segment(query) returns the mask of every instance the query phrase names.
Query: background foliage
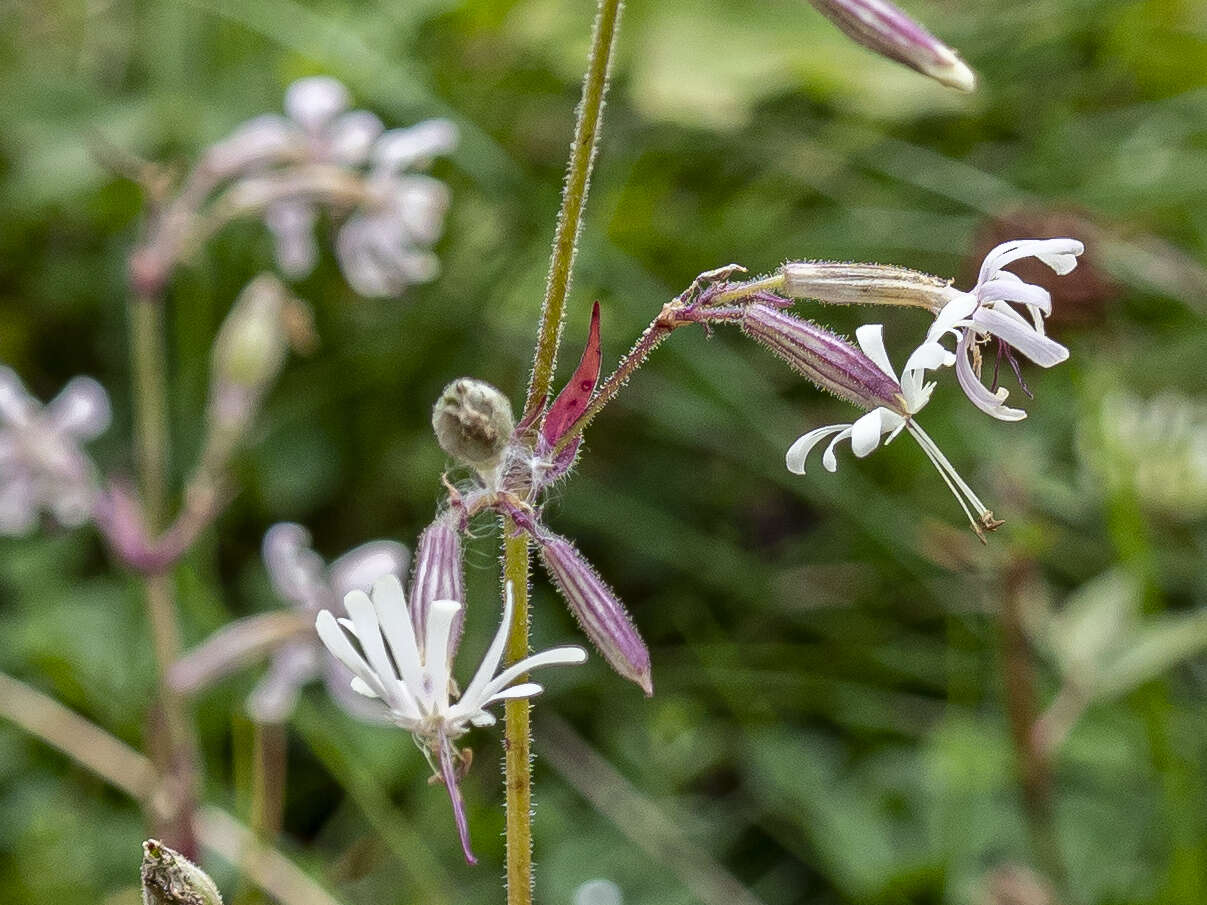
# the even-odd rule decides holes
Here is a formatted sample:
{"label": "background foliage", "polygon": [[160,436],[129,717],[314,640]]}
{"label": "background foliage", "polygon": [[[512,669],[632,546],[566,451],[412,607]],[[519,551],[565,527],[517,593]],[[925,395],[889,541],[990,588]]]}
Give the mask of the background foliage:
{"label": "background foliage", "polygon": [[[981,549],[921,453],[905,441],[830,475],[790,476],[782,452],[802,430],[847,414],[738,335],[677,334],[592,429],[578,473],[548,508],[548,523],[578,542],[625,599],[652,648],[657,694],[650,702],[599,663],[552,677],[536,712],[538,898],[565,904],[585,880],[610,877],[632,905],[717,901],[724,870],[765,903],[983,902],[1004,865],[1038,865],[1026,834],[1002,697],[999,614],[1006,570],[1025,569],[1031,594],[1057,601],[1107,572],[1152,624],[1202,607],[1207,592],[1204,385],[1207,108],[1207,20],[1200,5],[1169,0],[1052,0],[993,5],[911,1],[909,9],[962,52],[983,79],[976,95],[960,96],[857,49],[802,2],[633,1],[627,11],[568,326],[567,367],[596,297],[602,301],[605,357],[615,361],[661,304],[703,270],[736,260],[758,273],[794,257],[880,260],[967,279],[993,237],[1072,233],[1087,240],[1086,268],[1057,291],[1053,333],[1073,351],[1068,365],[1027,378],[1037,397],[1022,425],[992,424],[948,386],[927,410],[926,426],[1008,525]],[[350,293],[330,259],[295,291],[314,304],[322,348],[287,368],[238,467],[243,492],[176,576],[190,643],[238,615],[275,608],[257,548],[271,522],[303,521],[328,558],[373,537],[412,541],[432,514],[445,461],[428,428],[429,406],[448,379],[472,373],[521,398],[590,22],[590,3],[561,0],[45,2],[0,8],[0,355],[45,399],[75,373],[92,373],[112,391],[117,421],[95,449],[108,472],[130,473],[124,258],[140,230],[141,192],[101,163],[119,150],[181,168],[240,121],[278,107],[284,86],[302,74],[332,73],[391,126],[444,114],[463,127],[463,148],[435,170],[454,190],[440,280],[399,300],[367,301]],[[1174,643],[1157,637],[1151,667],[1119,678],[1111,657],[1090,667],[1107,688],[1055,760],[1056,826],[1076,902],[1199,903],[1207,899],[1205,664],[1194,656],[1159,676]],[[502,852],[498,737],[482,732],[465,792],[482,867],[463,865],[444,796],[426,786],[426,766],[401,733],[354,724],[312,688],[290,727],[287,825],[280,843],[349,903],[496,901]],[[137,747],[154,680],[138,588],[88,531],[0,541],[0,668],[33,683]],[[7,724],[0,731],[0,898],[15,905],[131,902],[143,824],[136,805]],[[263,228],[242,223],[212,242],[169,292],[176,467],[182,475],[196,452],[210,341],[234,294],[271,259]],[[256,676],[244,673],[198,699],[208,798],[245,814],[249,728],[241,703]],[[486,528],[470,550],[470,640],[480,650],[494,622],[496,539]],[[1061,649],[1078,652],[1108,616],[1094,610],[1063,644],[1054,627],[1036,628],[1042,697],[1056,693]],[[535,640],[539,647],[577,636],[565,609],[537,578]],[[1120,409],[1171,392],[1163,417],[1120,439]],[[915,313],[884,314],[899,352],[924,329]],[[1201,621],[1178,623],[1178,657],[1205,643]],[[254,900],[227,865],[207,864],[237,902]],[[1161,443],[1188,421],[1189,461]],[[858,312],[821,312],[849,331]],[[1128,652],[1138,641],[1126,632],[1106,645]]]}

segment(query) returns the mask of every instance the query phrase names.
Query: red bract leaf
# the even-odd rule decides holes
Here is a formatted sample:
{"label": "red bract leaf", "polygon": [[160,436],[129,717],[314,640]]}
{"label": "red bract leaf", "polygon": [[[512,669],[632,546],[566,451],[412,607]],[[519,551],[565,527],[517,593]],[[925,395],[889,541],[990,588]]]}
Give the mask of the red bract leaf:
{"label": "red bract leaf", "polygon": [[600,341],[600,314],[599,303],[595,302],[593,309],[588,339],[581,359],[572,378],[555,399],[547,414],[542,427],[542,436],[551,445],[555,445],[573,424],[586,407],[599,381],[602,361]]}

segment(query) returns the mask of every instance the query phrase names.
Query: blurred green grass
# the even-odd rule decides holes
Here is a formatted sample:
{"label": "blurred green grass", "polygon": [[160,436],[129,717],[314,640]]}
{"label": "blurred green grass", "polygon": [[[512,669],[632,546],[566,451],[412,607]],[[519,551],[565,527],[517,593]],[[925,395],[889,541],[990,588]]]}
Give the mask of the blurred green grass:
{"label": "blurred green grass", "polygon": [[[547,508],[548,523],[573,536],[625,599],[653,650],[657,696],[648,703],[597,663],[551,681],[537,709],[564,717],[711,864],[725,868],[765,903],[979,902],[996,866],[1032,862],[1015,782],[998,672],[998,566],[1025,558],[1057,599],[1118,563],[1140,580],[1149,611],[1189,612],[1205,602],[1203,509],[1156,507],[1126,479],[1133,463],[1095,439],[1103,398],[1122,387],[1143,400],[1165,390],[1203,399],[1207,166],[1207,19],[1197,3],[1058,0],[989,6],[910,2],[909,9],[960,50],[983,78],[978,94],[958,96],[852,46],[802,2],[633,2],[628,7],[567,329],[566,366],[596,297],[602,301],[605,357],[615,361],[661,304],[703,270],[736,260],[758,272],[801,257],[888,261],[966,279],[978,242],[1004,214],[1039,221],[1056,211],[1082,225],[1102,287],[1056,335],[1073,350],[1068,365],[1027,378],[1037,397],[1022,425],[991,424],[946,385],[926,412],[926,426],[1008,525],[984,552],[960,528],[959,512],[916,448],[902,442],[830,474],[793,477],[782,468],[782,452],[802,430],[846,414],[735,334],[675,336],[591,430],[579,472]],[[278,107],[284,86],[301,74],[332,73],[392,126],[446,114],[463,127],[463,148],[435,171],[454,191],[439,280],[392,301],[356,299],[329,259],[296,290],[315,305],[321,349],[288,367],[237,470],[244,489],[177,578],[190,643],[234,617],[275,607],[259,559],[259,538],[273,521],[303,521],[329,558],[371,537],[412,541],[432,514],[445,461],[428,429],[429,406],[448,379],[471,373],[521,396],[592,10],[587,2],[96,2],[51,1],[0,9],[0,355],[45,399],[76,372],[96,375],[113,393],[117,422],[95,448],[107,471],[130,474],[123,257],[139,234],[140,192],[97,163],[98,141],[179,168],[240,121]],[[483,868],[463,866],[443,796],[425,785],[426,767],[400,733],[355,725],[312,690],[290,730],[290,786],[283,845],[350,902],[497,901],[502,853],[498,738],[481,732],[466,795]],[[1139,691],[1091,708],[1056,764],[1057,825],[1077,902],[1198,903],[1207,898],[1204,663],[1193,660]],[[39,686],[132,744],[141,745],[152,668],[137,590],[87,531],[0,543],[0,668]],[[36,742],[0,725],[0,898],[15,905],[129,902],[143,827],[134,805]],[[538,899],[562,903],[594,876],[614,879],[631,905],[698,901],[670,849],[650,852],[592,807],[554,757],[537,760]],[[270,259],[264,231],[247,223],[223,233],[173,283],[170,312],[176,472],[183,475],[196,451],[210,340],[236,291]],[[255,676],[241,675],[198,701],[210,799],[240,810],[241,703]],[[494,611],[494,539],[485,536],[470,549],[470,641],[482,645]],[[576,636],[565,609],[538,579],[535,628],[538,644]],[[916,316],[886,313],[891,352],[922,331]],[[819,314],[849,332],[863,313],[829,309]],[[226,890],[240,888],[229,868],[209,864]]]}

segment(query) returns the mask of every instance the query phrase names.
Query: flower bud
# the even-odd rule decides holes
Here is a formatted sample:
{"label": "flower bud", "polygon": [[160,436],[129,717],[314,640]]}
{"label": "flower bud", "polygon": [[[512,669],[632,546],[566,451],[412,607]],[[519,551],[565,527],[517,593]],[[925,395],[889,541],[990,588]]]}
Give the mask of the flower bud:
{"label": "flower bud", "polygon": [[143,842],[143,858],[141,868],[142,896],[144,905],[223,905],[218,889],[207,874],[183,856],[154,839]]}
{"label": "flower bud", "polygon": [[740,326],[746,334],[777,355],[796,371],[820,388],[865,409],[883,407],[902,412],[901,387],[862,352],[841,337],[817,325],[763,304],[751,304],[744,309]]}
{"label": "flower bud", "polygon": [[814,262],[788,262],[780,268],[783,277],[782,292],[793,298],[813,300],[831,304],[872,304],[914,306],[937,312],[958,293],[947,280],[903,267],[862,263]]}
{"label": "flower bud", "polygon": [[585,633],[603,656],[618,674],[636,683],[651,697],[653,692],[649,652],[622,603],[594,569],[568,540],[552,533],[536,536],[541,557],[549,574]]}
{"label": "flower bud", "polygon": [[888,58],[903,64],[948,86],[964,91],[975,90],[976,76],[953,50],[938,40],[919,24],[886,0],[810,0],[813,6],[855,41]]}
{"label": "flower bud", "polygon": [[[441,516],[431,523],[420,536],[417,548],[410,592],[410,607],[417,640],[427,638],[427,621],[432,602],[436,600],[452,600],[463,603],[465,586],[460,535],[449,517]],[[464,606],[454,616],[449,638],[449,658],[453,656],[461,636],[464,618]]]}
{"label": "flower bud", "polygon": [[432,425],[441,448],[460,463],[470,465],[481,471],[492,469],[498,464],[514,430],[514,421],[509,401],[499,390],[486,382],[470,378],[460,378],[447,385],[433,408]]}
{"label": "flower bud", "polygon": [[264,274],[252,281],[241,293],[221,326],[213,347],[209,412],[212,427],[225,434],[236,434],[245,428],[262,396],[280,372],[299,320],[308,319],[305,306],[289,294],[285,286],[273,276]]}

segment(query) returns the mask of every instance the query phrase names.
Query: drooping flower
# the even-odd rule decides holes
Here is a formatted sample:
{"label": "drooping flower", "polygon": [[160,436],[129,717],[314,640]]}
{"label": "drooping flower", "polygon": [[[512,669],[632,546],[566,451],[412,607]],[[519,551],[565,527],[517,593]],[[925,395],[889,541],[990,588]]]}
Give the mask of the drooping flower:
{"label": "drooping flower", "polygon": [[[1051,296],[1045,288],[1025,282],[1005,267],[1025,257],[1035,257],[1060,275],[1071,273],[1084,249],[1083,242],[1069,238],[1007,241],[993,249],[983,261],[975,287],[967,292],[947,288],[951,297],[937,314],[926,339],[938,342],[950,334],[956,338],[956,377],[966,395],[978,408],[1005,422],[1021,420],[1027,416],[1023,410],[1006,406],[1008,391],[996,385],[997,370],[1004,358],[1018,377],[1023,390],[1029,394],[1013,354],[1014,350],[1045,369],[1068,359],[1068,349],[1045,335],[1043,318],[1052,312]],[[993,387],[985,387],[979,374],[980,346],[991,338],[999,341]],[[1015,306],[1021,307],[1026,317]]]}
{"label": "drooping flower", "polygon": [[335,247],[346,279],[356,291],[365,296],[390,296],[402,293],[409,285],[432,281],[439,272],[439,261],[430,250],[441,234],[450,196],[444,183],[414,170],[427,167],[438,156],[450,153],[458,142],[457,128],[450,121],[437,119],[385,133],[372,148],[370,168],[364,183],[367,199],[340,228]]}
{"label": "drooping flower", "polygon": [[[492,642],[469,684],[455,697],[449,639],[463,604],[453,600],[434,600],[429,606],[425,636],[417,637],[400,581],[394,576],[384,576],[374,584],[371,596],[356,590],[343,599],[350,618],[338,619],[327,609],[317,614],[316,629],[325,646],[355,674],[351,686],[356,692],[378,702],[391,721],[412,734],[447,787],[465,856],[470,863],[476,862],[469,845],[468,828],[459,789],[457,764],[464,756],[452,744],[472,727],[492,726],[497,719],[487,708],[503,700],[533,697],[543,689],[534,682],[513,683],[533,669],[544,666],[579,664],[587,658],[584,650],[570,645],[531,655],[498,672],[512,621],[514,606],[511,584],[506,586],[502,621]],[[359,651],[348,637],[356,639]]]}
{"label": "drooping flower", "polygon": [[74,377],[52,401],[44,406],[26,390],[18,375],[9,368],[0,366],[0,534],[23,535],[34,529],[40,511],[48,511],[61,526],[76,527],[91,518],[99,496],[94,466],[81,445],[101,434],[108,426],[111,414],[107,394],[101,385],[89,377]]}
{"label": "drooping flower", "polygon": [[837,470],[836,444],[848,439],[856,457],[866,457],[883,442],[890,442],[904,429],[912,435],[950,488],[979,536],[1000,524],[914,418],[928,403],[935,383],[925,381],[925,372],[950,365],[952,356],[936,342],[927,341],[914,350],[899,378],[889,360],[883,341],[882,325],[862,325],[856,332],[858,349],[832,332],[769,306],[753,304],[746,309],[742,323],[744,331],[774,351],[815,384],[868,411],[854,422],[817,428],[802,435],[786,452],[786,465],[791,472],[804,475],[807,456],[823,440],[831,438],[821,459],[828,472]]}
{"label": "drooping flower", "polygon": [[279,723],[289,718],[304,686],[321,677],[331,698],[350,715],[363,720],[380,720],[380,711],[350,690],[351,673],[325,650],[311,630],[312,619],[321,610],[338,607],[343,596],[353,590],[369,590],[377,579],[387,574],[399,576],[406,570],[409,556],[405,545],[386,540],[371,541],[355,548],[328,564],[311,548],[310,534],[302,525],[280,522],[266,532],[261,552],[275,594],[291,605],[292,611],[269,612],[241,619],[223,628],[172,665],[170,680],[177,690],[191,694],[268,653],[271,661],[268,670],[249,695],[246,704],[249,715],[258,722]]}
{"label": "drooping flower", "polygon": [[[346,186],[321,174],[350,174],[355,178],[354,207],[338,230],[335,249],[345,278],[363,296],[396,296],[412,284],[430,281],[439,272],[439,263],[430,249],[443,232],[443,219],[448,206],[448,191],[442,182],[418,172],[455,148],[459,137],[454,123],[443,119],[428,120],[411,127],[386,131],[378,116],[363,110],[348,110],[350,99],[347,89],[333,77],[319,76],[300,79],[287,88],[284,105],[287,116],[267,115],[253,119],[210,149],[205,158],[205,177],[215,183],[250,175],[243,188],[243,204],[267,192],[264,221],[274,239],[278,267],[290,279],[301,279],[313,271],[319,256],[313,233],[323,202],[347,210]],[[323,197],[335,191],[339,199]]]}

